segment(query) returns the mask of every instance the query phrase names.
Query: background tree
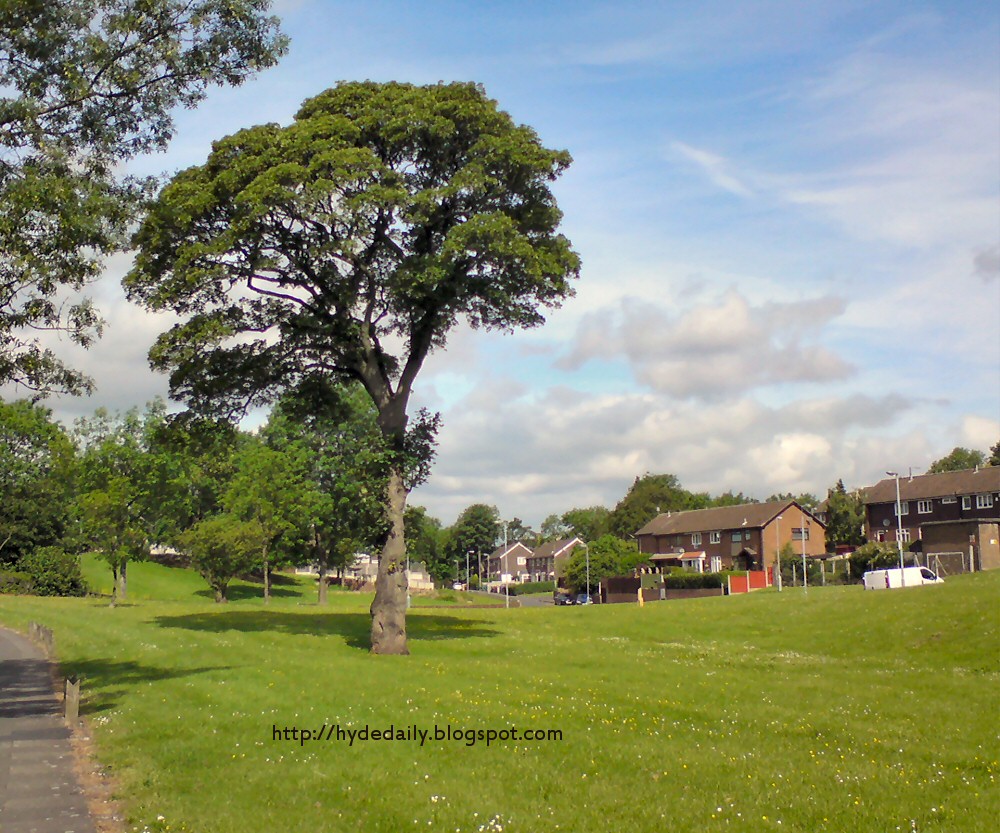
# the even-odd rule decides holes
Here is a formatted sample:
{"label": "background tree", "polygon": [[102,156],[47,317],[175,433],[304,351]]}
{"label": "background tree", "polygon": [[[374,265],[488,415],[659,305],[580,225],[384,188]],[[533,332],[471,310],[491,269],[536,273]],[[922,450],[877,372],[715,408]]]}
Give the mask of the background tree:
{"label": "background tree", "polygon": [[990,457],[988,461],[988,466],[1000,466],[1000,441],[990,448]]}
{"label": "background tree", "polygon": [[568,536],[570,532],[570,528],[558,514],[551,514],[542,521],[537,538],[538,543],[542,543],[560,539]]}
{"label": "background tree", "polygon": [[610,510],[603,506],[591,506],[591,507],[571,509],[562,515],[562,521],[568,528],[570,536],[579,538],[584,541],[595,541],[609,532]]}
{"label": "background tree", "polygon": [[835,486],[828,491],[826,539],[829,547],[840,545],[861,545],[865,540],[863,528],[865,515],[863,499],[858,491],[848,493],[841,478]]}
{"label": "background tree", "polygon": [[125,285],[131,298],[154,310],[173,309],[187,319],[159,338],[150,355],[155,367],[171,370],[171,392],[197,409],[231,413],[274,398],[307,378],[360,380],[378,410],[378,424],[392,454],[385,501],[389,532],[381,556],[372,609],[372,651],[407,654],[404,520],[408,491],[428,472],[425,452],[437,422],[422,418],[408,431],[408,404],[415,380],[430,350],[444,346],[450,329],[462,319],[474,328],[510,330],[542,324],[540,307],[556,305],[569,294],[580,264],[567,239],[555,232],[562,217],[548,186],[571,161],[568,153],[544,148],[531,128],[516,125],[475,83],[424,86],[367,83],[345,83],[305,102],[290,126],[265,125],[245,130],[216,143],[207,163],[180,173],[163,189],[134,240],[139,252]]}
{"label": "background tree", "polygon": [[75,452],[73,444],[62,427],[53,421],[49,409],[24,401],[9,403],[0,402],[0,565],[16,569],[17,562],[36,548],[57,546],[62,540],[66,527],[75,471]]}
{"label": "background tree", "polygon": [[598,588],[602,579],[609,576],[624,575],[631,575],[640,558],[637,545],[631,541],[626,542],[611,534],[606,534],[589,545],[589,566],[590,586],[587,588],[588,556],[586,548],[576,547],[566,561],[563,574],[569,585],[576,592],[593,592]]}
{"label": "background tree", "polygon": [[327,573],[332,567],[341,575],[357,553],[377,549],[385,539],[384,500],[388,459],[383,439],[377,425],[375,409],[365,391],[359,385],[313,390],[300,390],[282,400],[272,414],[264,433],[271,446],[301,460],[305,476],[312,487],[302,504],[309,510],[308,533],[302,540],[302,559],[319,567],[319,604],[327,602]]}
{"label": "background tree", "polygon": [[[764,503],[794,501],[809,512],[815,512],[821,502],[817,496],[811,493],[801,493],[797,495],[789,492],[783,493],[771,494]],[[754,501],[746,500],[741,502],[756,502]]]}
{"label": "background tree", "polygon": [[628,540],[637,531],[660,513],[705,508],[711,504],[708,494],[693,494],[682,487],[677,477],[671,474],[652,475],[648,474],[636,479],[626,495],[616,506],[609,519],[608,526],[610,532],[623,540]]}
{"label": "background tree", "polygon": [[275,19],[265,15],[267,0],[80,0],[61,2],[4,2],[0,14],[0,336],[0,383],[13,381],[33,390],[89,391],[90,381],[65,365],[33,335],[40,330],[63,329],[73,341],[86,346],[101,332],[100,316],[87,299],[64,305],[66,289],[77,291],[100,273],[103,256],[123,248],[126,228],[135,213],[144,184],[117,176],[123,161],[143,152],[163,149],[174,132],[171,111],[178,105],[193,107],[213,84],[239,84],[255,71],[273,64],[286,48]]}
{"label": "background tree", "polygon": [[127,598],[127,567],[130,562],[146,559],[162,507],[162,494],[156,473],[155,457],[150,453],[151,438],[163,423],[166,414],[162,402],[154,402],[141,416],[136,408],[116,416],[100,408],[92,418],[78,420],[74,427],[74,436],[80,448],[76,505],[81,543],[97,550],[108,563],[115,577],[115,601]]}
{"label": "background tree", "polygon": [[521,542],[530,547],[536,546],[538,534],[529,526],[524,523],[520,518],[514,517],[509,521],[501,522],[501,529],[505,529],[508,543]]}
{"label": "background tree", "polygon": [[428,514],[426,508],[421,506],[407,506],[405,519],[407,548],[411,562],[421,562],[436,583],[443,585],[454,579],[453,563],[447,556],[446,537],[440,520]]}
{"label": "background tree", "polygon": [[453,564],[457,563],[459,571],[464,576],[466,554],[470,554],[470,574],[473,564],[478,569],[478,554],[483,555],[485,571],[485,558],[493,552],[501,538],[501,524],[498,508],[484,504],[472,504],[460,513],[454,524],[449,528],[446,557]]}
{"label": "background tree", "polygon": [[314,487],[308,480],[305,460],[301,454],[290,453],[289,449],[279,450],[267,446],[262,439],[255,437],[246,442],[235,457],[236,470],[223,499],[224,509],[245,523],[253,523],[259,535],[256,547],[258,562],[263,570],[264,602],[270,602],[270,575],[273,565],[290,561],[294,553],[301,550],[301,544],[309,533],[308,524],[313,517],[317,501]]}
{"label": "background tree", "polygon": [[194,567],[213,589],[216,603],[227,603],[227,588],[233,578],[248,572],[255,566],[263,532],[256,520],[245,521],[230,513],[221,513],[200,521],[180,535],[178,542],[190,556]]}
{"label": "background tree", "polygon": [[956,446],[948,455],[932,462],[928,470],[929,474],[973,469],[986,463],[986,455],[980,451]]}

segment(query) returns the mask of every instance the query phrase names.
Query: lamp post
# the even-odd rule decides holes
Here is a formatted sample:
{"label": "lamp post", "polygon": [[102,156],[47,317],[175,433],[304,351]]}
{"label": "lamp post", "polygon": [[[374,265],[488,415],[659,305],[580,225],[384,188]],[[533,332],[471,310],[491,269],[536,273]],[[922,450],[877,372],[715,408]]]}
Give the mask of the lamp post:
{"label": "lamp post", "polygon": [[472,552],[470,549],[466,554],[466,586],[465,588],[467,592],[470,590],[470,559]]}
{"label": "lamp post", "polygon": [[591,591],[590,586],[590,578],[589,555],[589,545],[584,542],[586,565],[586,574],[587,594],[588,602],[590,599],[590,595]]}
{"label": "lamp post", "polygon": [[777,568],[776,573],[776,583],[778,592],[782,591],[781,563],[780,560],[780,522],[783,517],[780,513],[776,518],[775,531],[776,529],[776,564]]}
{"label": "lamp post", "polygon": [[803,509],[803,517],[802,521],[803,525],[800,530],[800,535],[802,542],[802,559],[803,581],[804,593],[807,594],[808,590],[808,584],[806,562],[806,541],[808,533],[809,522],[804,515]]}
{"label": "lamp post", "polygon": [[894,471],[886,471],[887,475],[895,478],[896,494],[897,537],[897,542],[899,557],[899,567],[901,571],[901,584],[905,587],[905,582],[904,561],[902,543],[902,529],[901,498],[899,480],[899,473]]}

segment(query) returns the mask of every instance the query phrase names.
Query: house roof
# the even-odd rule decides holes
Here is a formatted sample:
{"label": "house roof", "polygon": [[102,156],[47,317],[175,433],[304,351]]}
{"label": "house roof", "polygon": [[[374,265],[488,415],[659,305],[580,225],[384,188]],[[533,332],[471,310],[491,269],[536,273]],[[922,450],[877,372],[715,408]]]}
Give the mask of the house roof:
{"label": "house roof", "polygon": [[704,560],[707,554],[703,551],[686,551],[678,553],[670,553],[651,555],[649,558],[650,561],[681,560]]}
{"label": "house roof", "polygon": [[808,514],[817,523],[826,526],[795,501],[779,501],[777,502],[718,507],[661,514],[641,528],[635,535],[664,535],[716,531],[744,528],[763,528],[779,514],[794,505]]}
{"label": "house roof", "polygon": [[522,543],[520,542],[512,542],[505,546],[507,547],[501,546],[499,547],[487,557],[491,560],[495,560],[506,556],[518,548],[523,549],[529,556],[532,555],[532,550]]}
{"label": "house roof", "polygon": [[[899,478],[900,500],[915,500],[966,495],[1000,491],[1000,465],[982,468],[905,477]],[[887,477],[864,491],[864,504],[894,503],[896,499],[896,477]]]}
{"label": "house roof", "polygon": [[575,546],[583,545],[583,541],[577,537],[569,539],[561,539],[545,543],[535,548],[532,557],[556,558]]}

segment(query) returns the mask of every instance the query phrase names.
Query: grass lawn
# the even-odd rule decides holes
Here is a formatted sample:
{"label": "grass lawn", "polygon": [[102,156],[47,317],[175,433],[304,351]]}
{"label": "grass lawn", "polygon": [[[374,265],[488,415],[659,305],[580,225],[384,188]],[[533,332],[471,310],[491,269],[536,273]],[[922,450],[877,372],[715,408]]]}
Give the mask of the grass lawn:
{"label": "grass lawn", "polygon": [[[411,657],[373,657],[367,653],[369,595],[331,591],[328,609],[315,606],[313,582],[289,580],[265,610],[251,584],[224,607],[199,594],[205,583],[189,572],[139,564],[130,569],[130,602],[113,609],[97,599],[0,599],[0,623],[23,629],[32,619],[53,628],[64,671],[84,676],[85,705],[103,761],[110,766],[136,829],[224,833],[231,831],[592,831],[994,831],[1000,811],[1000,688],[1000,571],[951,579],[944,585],[887,593],[835,587],[648,604],[498,609],[414,606],[409,618]],[[322,726],[350,729],[559,729],[562,740],[454,741],[284,739],[285,727],[319,732]]]}

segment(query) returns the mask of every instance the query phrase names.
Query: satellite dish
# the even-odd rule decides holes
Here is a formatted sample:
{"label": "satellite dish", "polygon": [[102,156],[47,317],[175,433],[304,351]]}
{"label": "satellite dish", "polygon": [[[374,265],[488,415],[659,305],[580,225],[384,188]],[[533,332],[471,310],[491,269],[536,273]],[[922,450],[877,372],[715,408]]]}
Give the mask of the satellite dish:
{"label": "satellite dish", "polygon": [[888,528],[890,525],[890,520],[888,519],[884,519],[882,523],[884,527]]}

